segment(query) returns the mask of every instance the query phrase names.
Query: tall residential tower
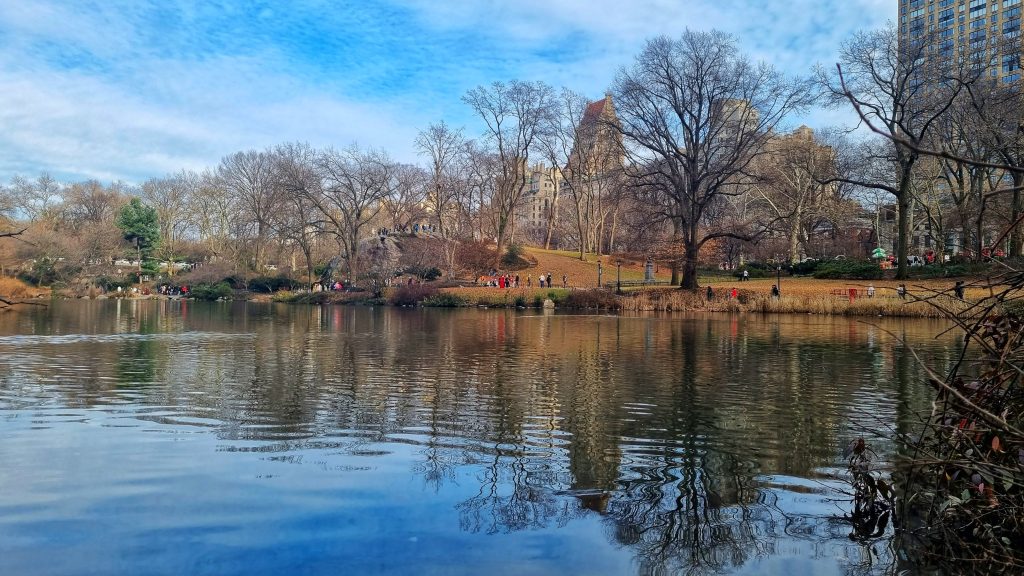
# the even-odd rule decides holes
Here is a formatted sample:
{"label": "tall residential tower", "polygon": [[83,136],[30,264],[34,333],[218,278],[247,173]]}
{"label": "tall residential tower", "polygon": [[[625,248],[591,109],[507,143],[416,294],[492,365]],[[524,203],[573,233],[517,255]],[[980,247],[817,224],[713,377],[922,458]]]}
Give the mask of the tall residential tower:
{"label": "tall residential tower", "polygon": [[899,7],[899,38],[902,45],[910,45],[919,42],[928,44],[927,55],[936,57],[951,69],[968,65],[1003,83],[1012,83],[1020,79],[1021,25],[1021,0],[897,0]]}

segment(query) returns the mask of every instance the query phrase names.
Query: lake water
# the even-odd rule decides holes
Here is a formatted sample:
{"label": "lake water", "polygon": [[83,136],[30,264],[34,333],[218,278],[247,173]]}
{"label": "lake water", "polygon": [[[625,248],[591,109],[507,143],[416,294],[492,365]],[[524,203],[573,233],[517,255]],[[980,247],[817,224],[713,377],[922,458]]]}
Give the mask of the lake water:
{"label": "lake water", "polygon": [[885,539],[863,544],[848,539],[841,450],[852,439],[864,434],[883,458],[894,449],[862,428],[911,429],[914,411],[927,406],[930,396],[921,367],[895,333],[934,368],[945,369],[955,358],[957,337],[936,322],[803,316],[593,316],[486,310],[420,310],[153,301],[71,301],[0,314],[0,574],[68,575],[77,574],[468,574],[843,574],[876,570],[892,556]]}

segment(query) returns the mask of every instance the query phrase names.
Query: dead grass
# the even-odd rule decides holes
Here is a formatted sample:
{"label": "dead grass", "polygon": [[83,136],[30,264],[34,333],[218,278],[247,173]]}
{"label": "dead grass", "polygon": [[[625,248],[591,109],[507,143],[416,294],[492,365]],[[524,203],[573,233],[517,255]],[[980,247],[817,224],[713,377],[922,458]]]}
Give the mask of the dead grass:
{"label": "dead grass", "polygon": [[[598,257],[593,254],[586,254],[586,260],[580,261],[578,252],[547,250],[536,248],[526,248],[525,252],[537,263],[533,268],[518,271],[524,283],[527,275],[532,275],[535,284],[539,274],[551,273],[555,286],[561,286],[562,273],[566,275],[569,287],[576,288],[592,288],[597,286],[598,280],[597,267]],[[621,280],[643,280],[645,262],[641,261],[624,261],[621,270]],[[617,271],[616,258],[604,255],[601,259],[603,269],[602,282],[606,284],[615,281]],[[671,276],[669,269],[658,269],[655,276],[658,281],[669,281]]]}
{"label": "dead grass", "polygon": [[27,284],[18,279],[4,276],[0,276],[0,296],[14,300],[20,299],[33,298],[46,295],[49,291],[49,289],[37,288]]}
{"label": "dead grass", "polygon": [[[739,282],[722,279],[710,282],[714,292],[713,300],[707,301],[705,289],[692,292],[669,288],[652,288],[629,290],[619,298],[616,307],[624,311],[692,311],[786,313],[869,316],[942,317],[941,308],[956,313],[966,310],[970,301],[987,296],[988,292],[979,288],[968,289],[965,303],[952,297],[952,282],[935,280],[907,284],[907,299],[901,299],[896,296],[897,281],[874,282],[875,297],[867,298],[868,283],[802,278],[783,278],[782,295],[777,299],[771,298],[771,286],[775,283],[766,279]],[[570,294],[584,291],[571,289],[523,288],[501,289],[493,287],[442,288],[445,293],[455,294],[471,306],[510,307],[520,305],[532,306],[549,297],[559,305],[571,305]],[[735,286],[738,298],[727,296]],[[850,289],[856,290],[855,298],[850,298]]]}

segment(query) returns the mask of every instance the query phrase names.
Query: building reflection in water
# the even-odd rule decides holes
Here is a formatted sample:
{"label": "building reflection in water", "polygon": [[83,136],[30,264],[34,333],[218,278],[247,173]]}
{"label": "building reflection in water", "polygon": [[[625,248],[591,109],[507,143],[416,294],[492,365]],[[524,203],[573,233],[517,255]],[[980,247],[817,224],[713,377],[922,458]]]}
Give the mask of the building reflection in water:
{"label": "building reflection in water", "polygon": [[[419,310],[119,301],[0,317],[2,333],[36,331],[124,338],[114,346],[85,338],[65,346],[67,360],[19,368],[35,382],[59,382],[74,374],[76,385],[53,388],[69,405],[102,406],[129,393],[137,403],[176,407],[182,417],[209,419],[226,450],[257,450],[280,455],[321,448],[333,455],[372,454],[390,443],[413,447],[409,469],[427,494],[442,492],[457,484],[469,494],[455,506],[462,531],[496,533],[565,525],[590,515],[598,515],[611,543],[632,549],[641,572],[729,568],[773,554],[779,542],[796,540],[844,550],[853,561],[869,552],[851,550],[828,487],[838,472],[841,446],[877,418],[904,431],[928,399],[922,372],[902,345],[883,335],[879,328],[848,319],[676,316],[627,317],[524,314],[505,311]],[[939,331],[934,323],[882,323],[922,343]],[[930,343],[920,352],[938,368],[950,363],[954,341]],[[793,494],[814,502],[791,509]],[[881,454],[893,451],[882,439],[872,439]],[[94,359],[84,371],[72,358]]]}

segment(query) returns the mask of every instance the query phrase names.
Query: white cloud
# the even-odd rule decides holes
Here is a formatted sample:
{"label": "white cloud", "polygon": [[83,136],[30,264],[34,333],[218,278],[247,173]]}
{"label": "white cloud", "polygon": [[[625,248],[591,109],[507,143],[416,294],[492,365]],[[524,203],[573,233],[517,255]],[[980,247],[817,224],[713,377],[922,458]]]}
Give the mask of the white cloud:
{"label": "white cloud", "polygon": [[[617,68],[630,62],[648,36],[679,33],[684,27],[703,29],[714,27],[735,33],[745,51],[794,73],[831,58],[842,39],[855,29],[877,27],[896,14],[892,0],[741,2],[737,0],[585,0],[454,1],[398,0],[421,26],[411,30],[371,21],[373,11],[352,16],[372,37],[347,36],[344,28],[329,29],[313,45],[344,65],[323,76],[319,61],[296,61],[291,42],[308,42],[302,19],[272,31],[259,23],[282,22],[285,12],[265,8],[252,19],[258,28],[241,32],[225,27],[208,35],[191,31],[214,10],[230,22],[242,6],[135,2],[99,3],[82,10],[76,3],[41,0],[30,2],[0,2],[0,180],[45,169],[63,177],[140,180],[185,168],[198,169],[216,164],[226,153],[296,140],[322,145],[344,146],[352,142],[382,148],[403,161],[415,160],[412,144],[417,129],[443,118],[457,124],[470,120],[459,96],[476,84],[512,78],[537,79],[599,97],[611,82]],[[388,52],[380,35],[417,38],[401,53]],[[292,5],[289,10],[332,20],[331,7]],[[156,28],[157,8],[171,12],[176,20],[168,29]]]}

